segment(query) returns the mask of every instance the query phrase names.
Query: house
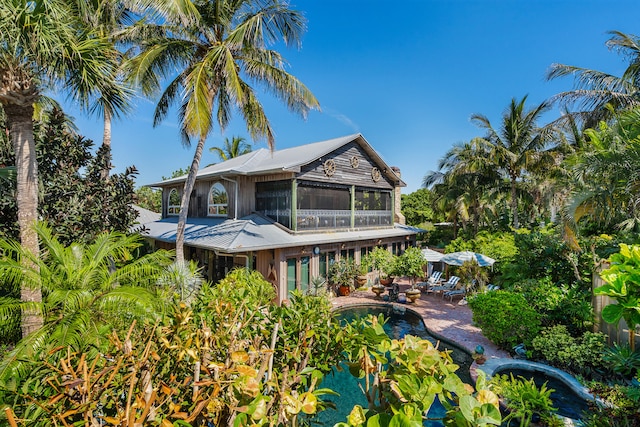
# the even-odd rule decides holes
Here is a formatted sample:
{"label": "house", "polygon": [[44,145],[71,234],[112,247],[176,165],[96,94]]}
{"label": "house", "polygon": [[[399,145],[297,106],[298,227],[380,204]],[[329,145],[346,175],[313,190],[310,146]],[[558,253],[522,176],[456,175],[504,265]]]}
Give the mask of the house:
{"label": "house", "polygon": [[[189,213],[185,231],[185,256],[198,261],[207,277],[214,282],[221,279],[234,267],[243,266],[260,271],[275,287],[279,301],[285,300],[292,289],[308,289],[312,278],[327,275],[331,263],[341,257],[349,257],[358,263],[363,255],[378,245],[398,254],[415,243],[416,234],[423,230],[405,225],[400,210],[400,188],[405,186],[398,169],[387,165],[360,133],[343,137],[275,151],[261,149],[199,170],[189,206]],[[186,175],[150,185],[162,189],[162,219],[144,224],[145,233],[157,248],[174,249],[179,209]]]}

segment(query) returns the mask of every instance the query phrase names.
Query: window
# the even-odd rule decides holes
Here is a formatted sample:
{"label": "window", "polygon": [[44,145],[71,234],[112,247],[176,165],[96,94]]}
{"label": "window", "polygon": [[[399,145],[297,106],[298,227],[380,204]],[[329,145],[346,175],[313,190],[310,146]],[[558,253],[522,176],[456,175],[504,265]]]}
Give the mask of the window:
{"label": "window", "polygon": [[228,211],[228,200],[227,193],[223,185],[220,182],[213,184],[210,190],[208,198],[208,216],[215,216],[226,215]]}
{"label": "window", "polygon": [[176,189],[172,189],[169,194],[168,203],[168,212],[167,210],[168,215],[178,215],[180,211],[181,199],[177,190]]}
{"label": "window", "polygon": [[392,210],[391,204],[392,200],[390,191],[363,189],[357,188],[355,196],[356,210],[371,211],[369,210],[388,211]]}
{"label": "window", "polygon": [[291,181],[276,181],[274,182],[264,182],[256,184],[256,211],[257,211],[273,219],[288,228],[291,228]]}
{"label": "window", "polygon": [[348,186],[329,186],[318,183],[304,182],[300,182],[298,186],[297,203],[298,210],[329,210],[333,211],[340,210],[350,210],[351,198],[350,191]]}

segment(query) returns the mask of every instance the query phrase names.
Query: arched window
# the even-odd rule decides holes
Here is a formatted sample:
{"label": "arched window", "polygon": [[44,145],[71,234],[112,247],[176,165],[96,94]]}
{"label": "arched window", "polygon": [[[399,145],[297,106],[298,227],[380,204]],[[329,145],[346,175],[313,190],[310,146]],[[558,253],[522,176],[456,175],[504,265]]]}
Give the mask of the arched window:
{"label": "arched window", "polygon": [[228,200],[227,193],[223,185],[220,182],[213,184],[210,190],[208,198],[208,216],[212,216],[227,215],[228,209]]}
{"label": "arched window", "polygon": [[180,211],[181,199],[177,190],[176,189],[172,189],[169,194],[168,203],[168,212],[167,210],[168,215],[178,215]]}

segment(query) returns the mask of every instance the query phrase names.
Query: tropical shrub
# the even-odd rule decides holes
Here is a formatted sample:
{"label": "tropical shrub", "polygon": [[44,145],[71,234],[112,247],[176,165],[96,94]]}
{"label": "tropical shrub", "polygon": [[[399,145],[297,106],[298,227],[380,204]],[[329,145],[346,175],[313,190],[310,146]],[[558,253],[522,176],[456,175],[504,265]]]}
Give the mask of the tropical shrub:
{"label": "tropical shrub", "polygon": [[378,272],[380,278],[386,278],[393,273],[395,258],[393,254],[388,250],[382,247],[376,247],[366,255],[367,262],[372,268],[374,270]]}
{"label": "tropical shrub", "polygon": [[489,274],[487,268],[479,266],[479,264],[474,260],[470,261],[466,261],[460,266],[456,268],[455,275],[461,278],[461,282],[466,286],[467,291],[475,291],[481,289],[483,290],[489,279]]}
{"label": "tropical shrub", "polygon": [[496,260],[497,266],[511,262],[515,258],[518,253],[518,249],[515,243],[513,232],[495,232],[481,231],[472,239],[467,240],[460,237],[452,241],[446,246],[445,251],[447,253],[462,251],[471,251],[484,254]]}
{"label": "tropical shrub", "polygon": [[[93,142],[78,134],[69,118],[60,110],[55,108],[43,115],[43,119],[34,123],[34,135],[38,168],[38,178],[41,191],[38,207],[39,217],[55,229],[59,240],[65,244],[82,241],[87,243],[105,230],[125,232],[134,224],[137,213],[132,206],[135,201],[134,189],[135,167],[129,167],[122,173],[112,173],[107,181],[101,177],[102,171],[111,164],[111,152],[102,145],[96,150]],[[16,189],[15,179],[0,183],[0,238],[18,240]],[[0,165],[15,165],[15,158],[10,140],[0,138]],[[0,116],[0,132],[8,135],[8,130]]]}
{"label": "tropical shrub", "polygon": [[427,263],[424,258],[420,249],[416,247],[408,247],[402,255],[395,258],[395,263],[393,271],[395,276],[404,277],[409,277],[412,285],[414,285],[417,277],[422,277],[424,274],[423,266]]}
{"label": "tropical shrub", "polygon": [[584,427],[640,427],[640,387],[636,386],[626,386],[618,384],[610,385],[600,382],[594,382],[589,384],[590,391],[601,399],[606,403],[603,407],[599,405],[592,408],[591,413],[583,421]]}
{"label": "tropical shrub", "polygon": [[537,279],[531,278],[518,281],[511,284],[508,290],[522,294],[536,311],[541,314],[541,325],[546,326],[552,326],[558,324],[565,324],[575,336],[586,331],[593,323],[594,316],[591,301],[591,294],[583,291],[576,287],[561,286],[554,284],[549,276]]}
{"label": "tropical shrub", "polygon": [[516,345],[523,343],[528,346],[539,331],[540,325],[540,315],[533,309],[522,295],[507,291],[499,290],[485,293],[479,293],[468,299],[468,303],[473,313],[473,321],[481,328],[484,335],[501,348],[510,350]]}
{"label": "tropical shrub", "polygon": [[501,418],[497,396],[486,387],[485,376],[480,370],[475,392],[472,387],[463,383],[455,373],[459,367],[454,364],[448,352],[440,352],[430,341],[409,335],[400,340],[388,338],[383,329],[384,317],[380,316],[354,320],[340,331],[340,338],[346,351],[346,363],[353,376],[365,379],[363,391],[367,399],[368,407],[355,406],[345,422],[336,424],[337,427],[358,426],[376,427],[407,426],[422,426],[427,413],[436,399],[448,410],[443,420],[444,425],[473,426],[500,425]]}
{"label": "tropical shrub", "polygon": [[628,345],[619,345],[615,342],[613,346],[604,349],[603,359],[609,369],[625,378],[630,378],[634,375],[640,375],[640,351],[632,351]]}
{"label": "tropical shrub", "polygon": [[606,284],[593,290],[595,294],[609,296],[615,299],[617,303],[607,305],[602,311],[602,317],[608,323],[618,323],[622,318],[626,322],[629,332],[629,342],[631,349],[635,351],[635,334],[636,326],[640,324],[640,245],[632,245],[620,244],[620,252],[612,255],[609,260],[611,264],[610,268],[602,271],[600,276]]}
{"label": "tropical shrub", "polygon": [[533,378],[527,379],[522,377],[514,378],[513,374],[508,375],[497,375],[492,378],[490,382],[492,389],[503,401],[506,406],[509,413],[502,421],[509,421],[508,425],[510,425],[511,420],[518,419],[521,427],[526,427],[530,425],[535,414],[538,415],[543,422],[547,425],[555,419],[554,414],[556,410],[551,399],[551,393],[555,390],[547,388],[546,383],[539,388],[535,383]]}
{"label": "tropical shrub", "polygon": [[343,286],[347,286],[352,289],[354,286],[354,280],[358,272],[353,260],[344,257],[332,263],[329,269],[328,276],[329,283],[335,287]]}
{"label": "tropical shrub", "polygon": [[562,369],[584,374],[589,374],[596,370],[602,370],[603,366],[603,360],[602,355],[606,345],[606,336],[601,333],[585,332],[582,336],[575,338],[569,333],[565,325],[558,325],[548,328],[543,328],[538,336],[533,339],[532,345],[536,355],[543,358],[549,363]]}
{"label": "tropical shrub", "polygon": [[565,242],[559,232],[554,228],[545,228],[532,230],[517,229],[514,242],[518,250],[518,256],[510,263],[502,268],[502,287],[508,287],[512,283],[528,278],[540,279],[546,277],[550,277],[553,283],[571,284],[577,282],[574,253]]}
{"label": "tropical shrub", "polygon": [[48,348],[71,346],[72,351],[81,351],[86,348],[91,348],[95,351],[101,350],[107,341],[107,334],[113,330],[126,331],[132,321],[155,323],[162,315],[164,300],[158,282],[172,261],[171,252],[158,251],[138,258],[137,251],[142,244],[142,238],[136,234],[128,236],[115,232],[99,234],[92,244],[76,243],[65,246],[46,224],[36,224],[36,231],[41,242],[41,253],[37,256],[16,242],[0,240],[0,282],[13,286],[39,287],[42,291],[42,303],[24,302],[17,298],[7,297],[0,298],[0,325],[15,325],[25,307],[31,307],[42,316],[43,326],[18,343],[12,351],[0,363],[0,382],[20,375],[22,360],[29,355]]}
{"label": "tropical shrub", "polygon": [[327,299],[293,293],[289,306],[278,307],[270,303],[275,295],[273,288],[259,273],[241,269],[233,271],[215,287],[204,284],[197,299],[190,305],[177,301],[172,303],[168,314],[155,325],[132,324],[125,334],[109,334],[109,347],[100,354],[60,347],[50,352],[43,352],[31,359],[27,377],[12,387],[2,389],[2,401],[12,408],[20,425],[37,426],[82,424],[87,425],[201,425],[296,425],[325,407],[321,396],[331,391],[318,388],[325,373],[338,363],[341,349],[337,340],[338,324],[326,320],[331,319],[331,307]]}

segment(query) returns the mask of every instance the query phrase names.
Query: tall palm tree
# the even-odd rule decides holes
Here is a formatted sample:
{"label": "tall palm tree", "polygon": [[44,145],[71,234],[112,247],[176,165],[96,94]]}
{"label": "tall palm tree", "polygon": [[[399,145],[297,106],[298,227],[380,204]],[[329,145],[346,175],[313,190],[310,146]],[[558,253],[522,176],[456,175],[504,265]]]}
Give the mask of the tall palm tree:
{"label": "tall palm tree", "polygon": [[216,153],[221,160],[224,161],[252,152],[252,146],[244,140],[246,138],[234,136],[230,141],[229,138],[225,138],[223,147],[211,147],[209,151]]}
{"label": "tall palm tree", "polygon": [[[29,304],[32,310],[44,313],[44,323],[41,327],[19,342],[14,351],[0,363],[0,379],[10,378],[21,359],[45,347],[70,346],[80,352],[90,347],[100,348],[107,335],[101,332],[113,329],[126,330],[133,320],[157,320],[161,314],[164,300],[158,292],[157,285],[172,260],[170,252],[160,250],[136,259],[135,252],[143,243],[138,235],[125,235],[115,232],[101,234],[90,244],[73,243],[65,248],[47,226],[38,223],[35,228],[44,248],[41,257],[17,242],[0,240],[0,279],[8,285],[26,283],[33,287],[41,287],[44,295],[43,301],[38,303],[33,302],[15,301],[7,297],[0,298],[0,322],[9,322]],[[29,260],[28,267],[24,267],[24,259]]]}
{"label": "tall palm tree", "polygon": [[[105,83],[97,93],[91,94],[81,91],[71,90],[71,95],[82,108],[103,118],[103,145],[110,155],[112,135],[112,120],[131,112],[131,103],[134,93],[129,81],[123,75],[126,69],[125,63],[128,53],[115,50],[115,46],[121,46],[123,50],[135,48],[135,43],[140,34],[140,28],[135,22],[136,17],[131,9],[135,4],[128,0],[74,0],[73,5],[82,23],[95,31],[96,35],[114,44],[114,53],[120,66],[111,70],[112,74],[105,79]],[[109,176],[110,167],[108,163],[102,173],[102,179],[106,180]]]}
{"label": "tall palm tree", "polygon": [[313,94],[295,77],[284,70],[284,60],[278,52],[267,47],[280,39],[288,46],[299,45],[306,24],[302,14],[290,9],[282,0],[216,0],[201,2],[185,0],[182,14],[165,12],[165,22],[156,28],[162,37],[151,37],[143,42],[141,54],[133,60],[134,70],[146,93],[153,93],[160,88],[159,76],[166,76],[176,68],[180,70],[177,76],[173,76],[162,93],[155,112],[154,124],[160,124],[175,101],[180,100],[179,114],[184,145],[189,146],[191,136],[198,141],[183,192],[176,235],[176,257],[179,262],[184,262],[184,232],[190,196],[194,185],[206,139],[214,126],[214,117],[221,131],[225,129],[231,118],[232,110],[236,109],[241,115],[253,140],[265,137],[270,148],[274,146],[274,133],[255,91],[250,82],[261,84],[285,102],[289,109],[305,117],[308,111],[319,106]]}
{"label": "tall palm tree", "polygon": [[607,229],[613,231],[613,227],[636,229],[640,226],[640,107],[618,113],[616,122],[610,126],[604,124],[597,130],[590,129],[585,132],[588,138],[584,148],[569,158],[567,162],[574,178],[574,193],[567,212],[575,224],[583,218],[588,218],[598,225],[598,230]]}
{"label": "tall palm tree", "polygon": [[494,165],[510,181],[510,202],[513,218],[512,226],[519,229],[518,204],[518,183],[534,170],[555,161],[553,153],[545,150],[556,130],[550,125],[538,128],[537,122],[545,112],[550,109],[550,103],[545,101],[530,110],[525,110],[526,95],[519,101],[513,99],[503,115],[500,127],[496,130],[485,115],[473,114],[470,119],[481,128],[486,130],[487,134],[484,138],[491,147],[490,152],[490,158]]}
{"label": "tall palm tree", "polygon": [[603,72],[580,67],[561,64],[552,64],[547,74],[547,79],[551,80],[568,76],[574,76],[575,89],[558,94],[551,98],[550,102],[556,102],[566,105],[577,105],[579,112],[573,114],[581,118],[587,127],[595,127],[599,121],[612,118],[611,111],[605,107],[609,103],[616,109],[623,109],[640,106],[640,37],[616,31],[610,31],[611,37],[606,43],[609,49],[620,53],[629,60],[629,64],[621,76],[616,76]]}
{"label": "tall palm tree", "polygon": [[[74,11],[74,7],[66,0],[35,0],[27,2],[20,0],[5,0],[0,3],[0,32],[2,39],[0,46],[0,101],[5,113],[16,158],[18,219],[21,243],[35,255],[40,251],[37,236],[33,226],[37,218],[38,194],[38,181],[33,126],[34,103],[40,98],[42,90],[56,83],[61,87],[71,86],[80,95],[89,97],[105,88],[116,64],[114,51],[111,44],[95,35],[91,29],[82,26]],[[42,319],[38,313],[25,312],[23,320],[23,335],[27,335],[41,325]],[[23,300],[39,302],[41,298],[39,287],[23,288],[21,292]]]}
{"label": "tall palm tree", "polygon": [[434,189],[439,198],[454,198],[457,212],[463,218],[472,217],[473,235],[478,232],[481,216],[486,205],[487,197],[500,183],[500,176],[489,160],[489,151],[491,147],[486,141],[480,138],[475,138],[469,142],[462,144],[457,144],[445,154],[439,163],[439,171],[427,174],[423,180],[423,186]]}

